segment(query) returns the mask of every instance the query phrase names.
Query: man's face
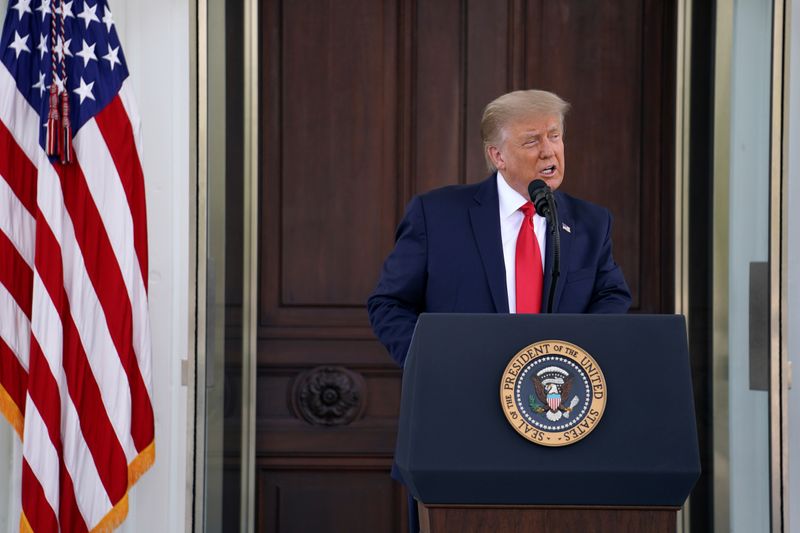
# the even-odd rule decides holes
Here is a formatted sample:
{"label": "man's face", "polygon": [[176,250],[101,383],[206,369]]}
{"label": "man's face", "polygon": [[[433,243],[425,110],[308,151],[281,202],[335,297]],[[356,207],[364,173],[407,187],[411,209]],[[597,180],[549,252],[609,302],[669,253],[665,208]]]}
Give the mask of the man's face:
{"label": "man's face", "polygon": [[535,179],[542,179],[553,191],[559,187],[564,177],[564,159],[563,126],[557,114],[522,118],[504,127],[504,136],[500,146],[489,146],[489,154],[498,170],[502,173],[509,185],[528,199],[528,184]]}

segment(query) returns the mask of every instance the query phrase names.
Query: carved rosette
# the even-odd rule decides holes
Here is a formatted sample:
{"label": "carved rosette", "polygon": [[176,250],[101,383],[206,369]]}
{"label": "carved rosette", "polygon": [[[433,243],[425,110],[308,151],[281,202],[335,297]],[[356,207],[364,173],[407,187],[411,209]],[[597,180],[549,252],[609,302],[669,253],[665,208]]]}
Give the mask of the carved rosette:
{"label": "carved rosette", "polygon": [[364,378],[359,374],[343,367],[323,366],[311,369],[298,376],[292,389],[292,403],[295,413],[312,425],[331,426],[342,426],[350,424],[362,414],[366,403],[366,388]]}

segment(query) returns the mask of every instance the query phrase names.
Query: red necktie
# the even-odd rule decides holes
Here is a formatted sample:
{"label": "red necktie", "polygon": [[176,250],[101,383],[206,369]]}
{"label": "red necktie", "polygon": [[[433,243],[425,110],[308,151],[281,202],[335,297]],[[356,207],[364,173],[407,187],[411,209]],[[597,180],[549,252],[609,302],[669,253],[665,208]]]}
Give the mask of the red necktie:
{"label": "red necktie", "polygon": [[533,228],[533,216],[535,212],[535,208],[531,202],[527,202],[520,209],[525,216],[519,232],[516,245],[515,266],[516,290],[516,313],[540,313],[541,303],[543,283],[543,275],[540,249]]}

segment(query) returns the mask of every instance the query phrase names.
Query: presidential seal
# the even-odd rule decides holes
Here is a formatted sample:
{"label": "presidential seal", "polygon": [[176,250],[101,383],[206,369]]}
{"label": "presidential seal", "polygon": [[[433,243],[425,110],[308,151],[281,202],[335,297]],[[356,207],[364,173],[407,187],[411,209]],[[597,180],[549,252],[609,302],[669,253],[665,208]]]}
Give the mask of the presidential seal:
{"label": "presidential seal", "polygon": [[521,350],[510,361],[503,374],[500,387],[500,398],[503,411],[508,421],[520,435],[534,443],[547,446],[563,446],[572,444],[586,437],[596,426],[603,415],[607,395],[605,379],[601,370],[594,358],[581,348],[568,342],[556,340],[548,340],[529,345]]}

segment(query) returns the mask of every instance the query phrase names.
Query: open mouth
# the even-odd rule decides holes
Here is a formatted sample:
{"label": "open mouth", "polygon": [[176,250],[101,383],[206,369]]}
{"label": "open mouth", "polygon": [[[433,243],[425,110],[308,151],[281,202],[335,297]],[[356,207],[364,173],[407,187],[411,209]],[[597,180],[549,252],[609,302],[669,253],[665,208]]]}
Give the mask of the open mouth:
{"label": "open mouth", "polygon": [[549,177],[553,176],[555,173],[556,169],[555,165],[551,165],[551,166],[546,167],[540,171],[541,176]]}

